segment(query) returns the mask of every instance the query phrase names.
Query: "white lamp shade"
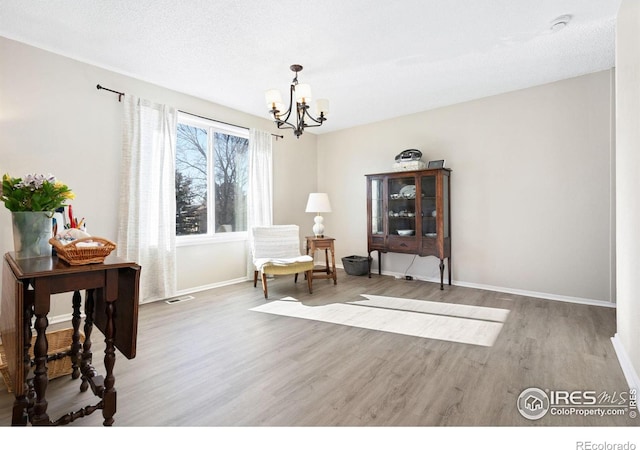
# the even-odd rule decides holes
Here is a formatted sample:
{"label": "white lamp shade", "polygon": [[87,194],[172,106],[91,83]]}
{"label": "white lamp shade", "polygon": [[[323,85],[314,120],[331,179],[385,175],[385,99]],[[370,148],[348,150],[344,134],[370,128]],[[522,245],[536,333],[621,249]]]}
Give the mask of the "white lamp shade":
{"label": "white lamp shade", "polygon": [[295,94],[297,103],[303,103],[310,104],[312,98],[310,85],[300,83],[295,86]]}
{"label": "white lamp shade", "polygon": [[321,212],[331,212],[331,207],[329,199],[328,194],[324,193],[310,193],[306,207],[306,212],[320,213]]}
{"label": "white lamp shade", "polygon": [[317,115],[324,114],[324,116],[327,116],[329,112],[329,101],[326,99],[319,99],[316,101],[316,105]]}
{"label": "white lamp shade", "polygon": [[270,89],[265,92],[265,98],[267,105],[268,109],[272,109],[275,105],[282,104],[282,99],[280,91],[276,89]]}

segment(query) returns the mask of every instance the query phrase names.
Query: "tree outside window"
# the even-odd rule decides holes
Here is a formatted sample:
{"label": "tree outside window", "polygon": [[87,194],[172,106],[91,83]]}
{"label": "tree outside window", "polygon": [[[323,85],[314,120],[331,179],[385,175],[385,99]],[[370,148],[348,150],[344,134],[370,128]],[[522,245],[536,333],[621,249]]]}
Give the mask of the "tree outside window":
{"label": "tree outside window", "polygon": [[179,121],[177,133],[175,186],[176,192],[176,236],[201,235],[208,236],[221,233],[246,231],[247,221],[248,143],[248,133],[243,129],[223,129],[214,121],[182,119]]}

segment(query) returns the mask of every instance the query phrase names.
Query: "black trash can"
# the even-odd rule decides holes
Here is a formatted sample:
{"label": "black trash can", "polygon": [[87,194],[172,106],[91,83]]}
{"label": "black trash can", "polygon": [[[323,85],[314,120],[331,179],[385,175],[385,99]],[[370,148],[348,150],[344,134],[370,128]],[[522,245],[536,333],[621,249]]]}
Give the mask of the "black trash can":
{"label": "black trash can", "polygon": [[363,256],[352,255],[352,256],[343,257],[342,261],[344,269],[347,274],[352,275],[360,276],[368,274],[368,258]]}

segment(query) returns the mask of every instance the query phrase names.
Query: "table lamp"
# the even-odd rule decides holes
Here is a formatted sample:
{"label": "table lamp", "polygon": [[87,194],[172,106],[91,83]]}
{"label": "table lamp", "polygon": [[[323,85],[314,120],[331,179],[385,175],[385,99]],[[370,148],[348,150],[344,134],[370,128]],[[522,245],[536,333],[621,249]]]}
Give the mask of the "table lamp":
{"label": "table lamp", "polygon": [[319,214],[322,212],[331,212],[331,207],[328,195],[325,193],[310,193],[306,207],[306,212],[315,212],[316,214],[314,221],[313,230],[315,237],[324,237],[324,232],[323,217]]}

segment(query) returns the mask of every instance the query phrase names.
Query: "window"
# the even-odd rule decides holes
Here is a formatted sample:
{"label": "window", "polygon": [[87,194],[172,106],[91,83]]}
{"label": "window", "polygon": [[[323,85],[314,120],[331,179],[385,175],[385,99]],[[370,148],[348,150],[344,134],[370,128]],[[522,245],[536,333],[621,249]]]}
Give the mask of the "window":
{"label": "window", "polygon": [[175,186],[176,190],[176,236],[211,236],[221,233],[246,232],[247,228],[248,141],[248,130],[222,124],[212,121],[180,114],[177,129]]}

